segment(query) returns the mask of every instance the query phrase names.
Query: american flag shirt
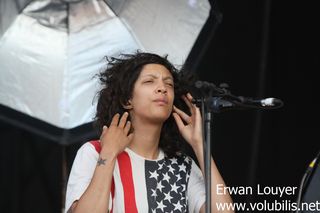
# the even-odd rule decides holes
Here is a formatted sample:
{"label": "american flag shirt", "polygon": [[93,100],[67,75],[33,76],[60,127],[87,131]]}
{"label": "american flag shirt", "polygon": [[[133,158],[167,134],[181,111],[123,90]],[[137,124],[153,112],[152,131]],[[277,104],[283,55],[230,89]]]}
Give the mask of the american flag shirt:
{"label": "american flag shirt", "polygon": [[[147,159],[137,154],[127,147],[124,152],[118,155],[113,174],[113,180],[109,204],[109,208],[110,212],[133,213],[137,212],[146,213],[163,213],[168,212],[172,213],[193,212],[198,212],[205,201],[205,193],[204,180],[201,171],[195,162],[189,156],[181,154],[169,159],[160,149],[159,157],[154,160]],[[100,149],[100,145],[98,141],[92,141],[85,144],[79,149],[71,170],[67,186],[66,203],[66,212],[73,202],[79,199],[89,184],[93,175],[99,155]]]}

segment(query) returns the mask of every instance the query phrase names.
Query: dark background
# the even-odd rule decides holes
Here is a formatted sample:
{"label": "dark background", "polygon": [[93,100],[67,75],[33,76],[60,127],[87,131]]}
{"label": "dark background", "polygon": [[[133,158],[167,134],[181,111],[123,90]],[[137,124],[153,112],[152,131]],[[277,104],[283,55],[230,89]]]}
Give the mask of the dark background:
{"label": "dark background", "polygon": [[[218,84],[223,82],[228,83],[232,94],[259,98],[268,97],[280,98],[284,103],[283,108],[266,111],[234,111],[213,115],[212,152],[215,160],[228,186],[251,186],[255,188],[257,184],[265,186],[294,186],[299,187],[301,179],[308,165],[320,150],[320,145],[317,139],[319,128],[319,105],[316,92],[316,74],[320,67],[319,22],[320,18],[316,1],[299,2],[285,1],[255,1],[251,0],[235,1],[218,1],[218,7],[215,6],[222,16],[222,22],[217,26],[213,16],[208,22],[192,52],[194,61],[192,65],[201,79]],[[1,173],[0,180],[0,212],[61,212],[65,182],[76,151],[84,141],[79,141],[73,145],[63,146],[50,140],[19,128],[0,120],[1,145],[0,158]],[[233,195],[234,202],[257,202],[263,199],[270,201],[285,199],[295,202],[297,194],[280,198],[276,195],[264,197],[254,195]]]}

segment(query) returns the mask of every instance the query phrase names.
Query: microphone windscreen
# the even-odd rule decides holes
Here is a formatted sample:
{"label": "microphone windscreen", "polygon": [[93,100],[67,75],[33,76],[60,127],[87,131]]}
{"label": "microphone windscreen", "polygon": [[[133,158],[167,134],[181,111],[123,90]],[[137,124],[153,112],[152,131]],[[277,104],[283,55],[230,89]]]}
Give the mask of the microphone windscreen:
{"label": "microphone windscreen", "polygon": [[199,89],[203,86],[203,82],[201,81],[196,81],[195,83],[195,87]]}

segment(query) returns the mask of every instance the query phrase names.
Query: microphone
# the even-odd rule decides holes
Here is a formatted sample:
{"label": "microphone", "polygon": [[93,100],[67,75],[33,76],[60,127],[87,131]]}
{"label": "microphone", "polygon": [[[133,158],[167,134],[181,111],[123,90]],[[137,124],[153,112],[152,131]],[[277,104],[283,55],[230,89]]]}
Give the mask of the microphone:
{"label": "microphone", "polygon": [[241,100],[242,104],[254,106],[266,108],[272,108],[272,109],[281,107],[283,106],[283,102],[279,99],[271,97],[270,98],[258,99],[247,98],[245,97],[239,96],[238,98]]}
{"label": "microphone", "polygon": [[[253,99],[240,96],[238,97],[211,97],[207,98],[203,101],[207,102],[208,109],[209,107],[213,113],[219,113],[231,110],[235,110],[254,109],[274,109],[279,108],[283,106],[283,102],[279,99],[275,98]],[[198,104],[202,102],[202,100],[201,99],[197,99],[193,101],[193,103]]]}
{"label": "microphone", "polygon": [[193,101],[193,103],[198,104],[205,102],[207,107],[214,113],[218,113],[230,110],[249,109],[274,109],[279,108],[283,106],[283,102],[279,99],[273,97],[260,99],[255,99],[247,97],[239,96],[232,95],[228,89],[229,85],[225,83],[221,83],[218,88],[215,84],[205,81],[196,81],[194,85],[199,90],[204,94],[206,94],[204,99],[198,99]]}

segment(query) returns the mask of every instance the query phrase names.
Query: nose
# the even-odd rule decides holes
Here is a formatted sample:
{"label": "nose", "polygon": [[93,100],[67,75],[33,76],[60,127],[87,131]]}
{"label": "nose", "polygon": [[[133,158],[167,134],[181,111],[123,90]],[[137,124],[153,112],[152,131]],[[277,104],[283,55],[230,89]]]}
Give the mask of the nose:
{"label": "nose", "polygon": [[161,93],[166,94],[167,93],[167,89],[164,83],[165,82],[160,82],[158,86],[156,91],[158,92],[156,93]]}

